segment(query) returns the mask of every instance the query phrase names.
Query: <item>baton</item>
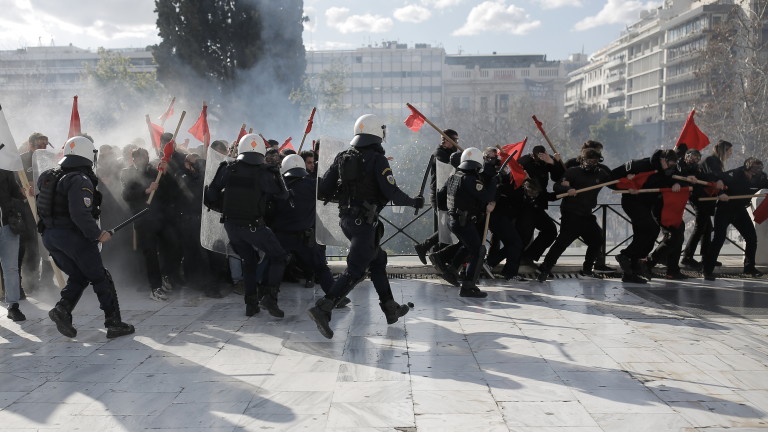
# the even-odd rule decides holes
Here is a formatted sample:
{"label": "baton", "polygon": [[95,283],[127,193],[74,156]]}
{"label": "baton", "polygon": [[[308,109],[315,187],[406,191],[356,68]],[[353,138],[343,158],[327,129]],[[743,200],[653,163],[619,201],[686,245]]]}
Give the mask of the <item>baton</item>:
{"label": "baton", "polygon": [[[432,154],[428,163],[427,168],[425,171],[422,182],[420,191],[417,197],[423,197],[425,186],[429,175],[430,169],[435,158],[435,154]],[[415,209],[414,214],[414,215],[418,215],[419,209]]]}
{"label": "baton", "polygon": [[147,207],[116,226],[112,229],[105,231],[111,235],[113,235],[118,231],[124,227],[145,214],[149,209],[149,207]]}
{"label": "baton", "polygon": [[508,163],[518,152],[518,150],[514,150],[504,161],[497,172],[497,174],[501,173],[501,172]]}

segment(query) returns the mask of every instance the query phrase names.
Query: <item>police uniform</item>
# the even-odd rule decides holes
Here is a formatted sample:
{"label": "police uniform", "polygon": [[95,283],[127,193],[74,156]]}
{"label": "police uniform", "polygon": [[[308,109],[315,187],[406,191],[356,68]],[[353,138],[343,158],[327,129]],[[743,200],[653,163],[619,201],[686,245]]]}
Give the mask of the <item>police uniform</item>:
{"label": "police uniform", "polygon": [[[292,168],[283,172],[286,185],[289,191],[289,199],[276,202],[274,208],[273,222],[271,226],[281,244],[285,250],[293,254],[304,268],[310,269],[318,278],[323,292],[328,293],[335,282],[328,266],[323,252],[315,240],[314,232],[316,204],[316,190],[317,180],[309,175],[304,168]],[[283,169],[296,158],[301,159],[299,155],[290,155],[283,160]]]}
{"label": "police uniform", "polygon": [[411,198],[398,188],[382,146],[384,126],[377,117],[369,114],[359,118],[355,124],[355,136],[351,142],[352,148],[338,154],[319,182],[318,193],[320,198],[334,197],[339,203],[340,226],[344,235],[351,241],[347,259],[347,267],[333,285],[329,292],[308,311],[309,316],[317,325],[319,331],[327,338],[332,338],[333,332],[330,328],[331,311],[365,276],[366,271],[370,270],[370,277],[380,301],[380,306],[390,325],[408,312],[408,307],[397,303],[394,299],[386,273],[387,255],[379,245],[384,229],[378,218],[378,214],[387,202],[419,208],[423,206],[423,197]]}
{"label": "police uniform", "polygon": [[[286,199],[288,195],[277,167],[265,163],[264,155],[266,151],[264,141],[256,134],[250,134],[242,137],[238,147],[239,154],[237,160],[229,163],[223,162],[218,169],[213,180],[204,193],[205,203],[220,203],[223,216],[224,227],[232,247],[242,260],[245,290],[246,315],[251,316],[259,311],[259,303],[274,317],[284,317],[284,312],[278,308],[277,299],[279,288],[289,256],[265,221],[267,203],[272,200]],[[260,260],[259,251],[270,261],[265,284],[259,286],[258,281],[257,266]]]}
{"label": "police uniform", "polygon": [[64,158],[59,163],[64,173],[49,194],[43,187],[44,174],[38,180],[37,207],[41,218],[43,243],[50,253],[57,266],[68,275],[67,283],[61,291],[61,299],[49,313],[49,317],[55,322],[59,331],[66,336],[75,338],[77,331],[72,325],[72,312],[86,287],[92,284],[101,308],[104,312],[108,338],[134,333],[134,326],[122,322],[116,290],[110,274],[103,266],[98,244],[102,231],[97,223],[100,201],[100,195],[96,188],[98,181],[91,167],[92,162],[83,155],[95,154],[93,143],[86,137],[74,137],[66,142]]}

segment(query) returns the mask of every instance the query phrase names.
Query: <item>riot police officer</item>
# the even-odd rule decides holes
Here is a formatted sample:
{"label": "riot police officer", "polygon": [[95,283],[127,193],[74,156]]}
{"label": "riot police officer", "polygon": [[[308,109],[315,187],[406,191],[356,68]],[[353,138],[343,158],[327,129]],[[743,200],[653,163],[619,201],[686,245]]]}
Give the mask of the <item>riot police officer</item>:
{"label": "riot police officer", "polygon": [[446,185],[447,191],[447,205],[449,213],[449,229],[459,240],[462,245],[459,254],[466,254],[469,258],[465,279],[461,284],[460,297],[467,297],[484,298],[488,294],[479,289],[476,284],[485,253],[484,242],[480,232],[483,228],[486,213],[494,210],[498,177],[481,176],[480,172],[483,165],[483,152],[471,146],[463,151],[458,169],[448,180]]}
{"label": "riot police officer", "polygon": [[[265,221],[267,202],[288,198],[288,194],[277,167],[265,162],[266,144],[258,134],[249,134],[241,138],[238,147],[238,157],[233,163],[222,162],[213,180],[204,193],[204,204],[212,209],[220,210],[223,215],[222,219],[232,247],[243,261],[243,269],[245,284],[245,293],[246,315],[251,316],[260,311],[259,303],[274,317],[284,317],[284,312],[278,307],[277,298],[280,284],[289,256]],[[259,259],[260,250],[270,262],[266,282],[262,286],[258,286],[257,266]]]}
{"label": "riot police officer", "polygon": [[[306,164],[301,155],[292,154],[286,157],[282,162],[280,170],[289,191],[289,198],[276,203],[271,226],[282,246],[297,258],[300,265],[318,277],[322,289],[325,293],[329,292],[333,284],[334,280],[326,261],[323,251],[315,241],[314,231],[316,204],[316,179],[310,176],[306,168]],[[344,298],[344,305],[349,304],[349,299]]]}
{"label": "riot police officer", "polygon": [[351,142],[351,148],[338,154],[319,182],[318,197],[338,202],[341,229],[350,242],[346,269],[339,277],[329,292],[307,311],[309,316],[316,324],[322,335],[329,339],[333,337],[333,332],[329,325],[332,310],[365,276],[365,271],[370,270],[370,276],[380,301],[380,306],[386,317],[388,324],[392,324],[408,312],[408,306],[398,304],[394,299],[386,273],[387,255],[379,245],[384,229],[377,216],[386,203],[391,201],[396,205],[405,205],[420,208],[424,205],[423,197],[411,198],[398,188],[392,171],[386,158],[382,143],[385,137],[385,126],[380,118],[370,113],[358,118],[354,126],[354,137]]}
{"label": "riot police officer", "polygon": [[48,170],[39,177],[37,185],[37,205],[43,242],[58,267],[69,276],[67,282],[61,293],[61,298],[49,313],[49,317],[56,323],[59,332],[72,339],[78,333],[72,324],[72,312],[86,287],[91,283],[104,313],[108,339],[134,333],[134,326],[122,322],[116,290],[110,274],[103,265],[98,245],[110,240],[111,235],[100,228],[97,223],[101,198],[96,188],[98,181],[93,170],[97,152],[92,141],[84,136],[77,136],[68,140],[64,147],[64,157],[59,161],[60,169]]}

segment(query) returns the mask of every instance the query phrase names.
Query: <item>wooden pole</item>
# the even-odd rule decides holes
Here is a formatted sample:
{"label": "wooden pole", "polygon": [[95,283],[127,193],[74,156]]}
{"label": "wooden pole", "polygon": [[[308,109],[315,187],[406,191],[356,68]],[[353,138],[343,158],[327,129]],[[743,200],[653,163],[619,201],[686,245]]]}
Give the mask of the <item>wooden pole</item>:
{"label": "wooden pole", "polygon": [[[301,141],[299,149],[297,153],[300,153],[302,149],[306,138],[308,134],[307,130],[305,128],[305,132]],[[313,120],[314,115],[316,112],[316,107],[313,107],[310,117],[310,120],[308,120],[308,127],[309,125],[309,121],[312,120]]]}
{"label": "wooden pole", "polygon": [[[174,104],[176,98],[174,97],[172,97],[172,99],[167,109],[164,114],[168,112]],[[161,126],[165,126],[164,125],[167,120],[167,117],[165,116],[163,116],[163,118],[161,122]],[[146,117],[149,118],[149,116]]]}
{"label": "wooden pole", "polygon": [[672,178],[675,179],[701,185],[707,186],[711,186],[712,185],[708,182],[701,180],[697,180],[693,182],[686,177],[677,175],[673,175]]}
{"label": "wooden pole", "polygon": [[[48,258],[53,270],[55,278],[58,284],[59,289],[63,289],[66,283],[62,272],[56,265],[49,253]],[[26,195],[30,189],[30,185],[28,180],[24,171],[18,171],[18,176]],[[33,215],[34,221],[38,221],[38,217],[34,197],[27,196],[27,202]]]}
{"label": "wooden pole", "polygon": [[[739,195],[729,196],[729,200],[740,199],[749,199],[768,196],[768,194],[762,193],[764,194],[744,195]],[[718,201],[719,197],[715,196],[717,197],[707,197],[699,198],[699,201]]]}
{"label": "wooden pole", "polygon": [[446,134],[440,129],[417,109],[410,103],[406,103],[407,106],[412,109],[424,118],[425,122],[429,124],[432,127],[449,142],[456,147],[460,151],[465,150],[457,144],[453,139]]}
{"label": "wooden pole", "polygon": [[[671,191],[671,188],[653,188],[649,189],[641,189],[635,191],[638,193],[657,193],[665,191]],[[613,190],[612,192],[615,194],[624,194],[631,193],[630,190]],[[680,188],[680,192],[690,192],[692,188],[686,187]]]}
{"label": "wooden pole", "polygon": [[[543,123],[539,121],[535,115],[533,115],[532,118],[548,144],[550,148],[553,153],[558,153],[554,147],[551,141],[546,133],[543,128]],[[562,159],[562,154],[560,162],[564,169],[565,167],[566,169],[564,161]]]}
{"label": "wooden pole", "polygon": [[[579,193],[588,191],[601,188],[607,186],[618,183],[620,181],[618,180],[614,180],[612,181],[611,181],[595,185],[579,189],[576,190],[577,195]],[[555,196],[559,199],[567,196],[570,195],[566,192],[567,193],[562,193]]]}
{"label": "wooden pole", "polygon": [[[172,140],[175,140],[185,116],[186,111],[182,111],[181,116],[177,125],[176,129],[172,138]],[[147,201],[147,205],[150,205],[153,199],[156,189],[151,192],[149,197]],[[159,182],[165,170],[158,170],[158,173],[155,182]],[[166,168],[167,170],[167,165]]]}

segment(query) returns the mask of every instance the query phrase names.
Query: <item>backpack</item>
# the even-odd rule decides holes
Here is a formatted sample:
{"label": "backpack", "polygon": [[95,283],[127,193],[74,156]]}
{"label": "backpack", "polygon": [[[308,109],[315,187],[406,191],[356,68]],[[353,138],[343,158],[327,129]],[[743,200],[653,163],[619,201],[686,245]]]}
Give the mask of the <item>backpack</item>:
{"label": "backpack", "polygon": [[61,168],[55,168],[44,171],[40,176],[38,180],[38,185],[39,189],[36,200],[38,218],[41,222],[43,219],[53,217],[54,201],[57,184],[65,174]]}

